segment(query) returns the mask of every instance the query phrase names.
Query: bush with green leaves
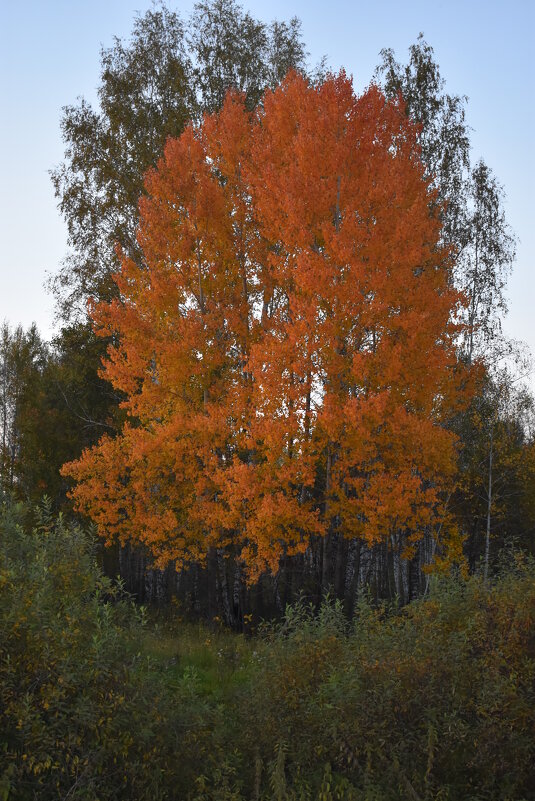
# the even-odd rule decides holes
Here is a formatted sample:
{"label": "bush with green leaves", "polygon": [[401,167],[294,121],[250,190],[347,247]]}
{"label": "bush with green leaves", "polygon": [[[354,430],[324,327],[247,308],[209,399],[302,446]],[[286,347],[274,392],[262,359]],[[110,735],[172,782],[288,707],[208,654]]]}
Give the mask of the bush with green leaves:
{"label": "bush with green leaves", "polygon": [[[248,700],[244,729],[254,725],[254,735],[248,737],[257,754],[269,754],[277,744],[279,773],[284,779],[289,798],[299,798],[303,788],[308,788],[303,797],[421,801],[481,801],[488,798],[509,801],[535,798],[533,767],[535,761],[535,564],[520,557],[489,585],[476,576],[468,580],[453,576],[433,583],[431,595],[400,610],[383,606],[374,608],[363,599],[349,630],[340,605],[326,603],[318,615],[303,603],[291,609],[282,623],[267,629],[269,647],[263,653],[255,691]],[[327,782],[331,795],[320,795]]]}
{"label": "bush with green leaves", "polygon": [[139,654],[135,647],[143,633],[143,615],[120,589],[102,574],[97,562],[94,538],[80,527],[52,517],[47,503],[33,511],[19,504],[5,505],[0,512],[0,799],[129,799],[157,799],[167,797],[163,775],[185,792],[197,773],[197,760],[203,756],[203,710],[201,704],[182,705],[181,698],[189,696],[186,687],[175,689],[173,700],[166,696],[166,685],[157,666]]}
{"label": "bush with green leaves", "polygon": [[63,799],[125,801],[387,801],[528,801],[535,798],[532,767],[535,762],[535,567],[532,560],[508,554],[508,568],[490,582],[456,577],[432,581],[430,595],[401,609],[360,602],[353,622],[346,619],[340,604],[326,600],[319,611],[303,602],[289,608],[282,622],[265,625],[254,639],[177,622],[144,622],[144,613],[100,571],[92,535],[61,517],[53,520],[48,504],[36,510],[8,503],[0,508],[0,801]]}

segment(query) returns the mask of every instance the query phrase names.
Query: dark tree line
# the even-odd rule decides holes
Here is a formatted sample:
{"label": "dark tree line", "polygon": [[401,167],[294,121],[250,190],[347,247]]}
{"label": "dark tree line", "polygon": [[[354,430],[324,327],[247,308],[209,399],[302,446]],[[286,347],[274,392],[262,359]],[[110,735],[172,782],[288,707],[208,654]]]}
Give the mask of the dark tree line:
{"label": "dark tree line", "polygon": [[[94,336],[87,318],[87,301],[112,299],[117,289],[110,276],[118,269],[117,246],[142,265],[136,237],[139,198],[143,193],[143,175],[157,160],[168,137],[179,136],[188,122],[220,108],[229,87],[244,92],[250,109],[261,101],[264,88],[275,86],[291,68],[303,72],[312,81],[321,81],[321,70],[310,72],[298,19],[267,24],[253,18],[234,2],[210,0],[198,4],[187,22],[163,5],[137,18],[129,41],[115,40],[111,48],[102,50],[98,108],[82,100],[64,109],[61,125],[65,148],[64,161],[51,172],[59,207],[69,229],[69,253],[50,285],[57,300],[61,331],[52,344],[42,342],[37,331],[3,328],[0,359],[1,491],[33,500],[47,493],[58,508],[69,510],[66,484],[58,472],[62,464],[78,456],[105,432],[114,433],[121,419],[120,397],[98,375],[107,342]],[[535,448],[531,424],[532,402],[510,375],[494,367],[512,349],[501,334],[500,320],[506,308],[504,288],[514,259],[515,240],[503,213],[503,190],[485,162],[471,163],[465,97],[448,95],[431,47],[421,36],[410,49],[408,64],[400,64],[391,50],[383,50],[375,78],[389,98],[402,93],[408,114],[421,124],[421,153],[429,175],[433,176],[443,208],[443,238],[456,254],[455,283],[467,296],[466,332],[458,343],[459,360],[486,365],[470,412],[450,422],[460,436],[459,487],[451,502],[465,540],[466,557],[474,570],[483,558],[487,569],[498,549],[514,541],[533,551],[535,526]],[[194,567],[185,573],[148,571],[144,553],[123,547],[105,556],[110,573],[120,572],[130,590],[143,600],[157,600],[177,593],[195,614],[220,614],[236,625],[248,612],[269,616],[301,593],[318,600],[328,587],[352,609],[359,592],[367,585],[378,598],[398,596],[405,602],[424,593],[429,578],[422,568],[434,555],[431,531],[411,559],[404,559],[395,541],[371,548],[337,534],[326,549],[314,541],[306,555],[284,560],[276,576],[265,576],[256,587],[245,589],[238,564],[214,552],[204,568]]]}

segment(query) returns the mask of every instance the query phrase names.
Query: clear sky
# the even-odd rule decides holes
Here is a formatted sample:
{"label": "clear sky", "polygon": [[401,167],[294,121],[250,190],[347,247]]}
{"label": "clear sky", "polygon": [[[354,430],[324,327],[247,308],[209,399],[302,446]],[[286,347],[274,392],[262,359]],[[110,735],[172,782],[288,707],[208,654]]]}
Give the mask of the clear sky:
{"label": "clear sky", "polygon": [[[433,48],[449,93],[468,95],[468,123],[472,126],[473,160],[483,156],[506,190],[508,219],[520,241],[516,264],[508,289],[510,311],[505,325],[508,335],[526,341],[535,355],[535,238],[533,208],[535,178],[534,137],[535,109],[535,0],[381,0],[371,1],[317,0],[244,0],[243,4],[253,15],[267,21],[299,16],[312,64],[326,54],[329,66],[352,73],[357,91],[369,83],[382,47],[393,47],[399,60],[406,62],[408,49],[421,30]],[[53,333],[53,301],[42,286],[48,272],[53,274],[66,251],[66,230],[56,206],[48,170],[62,160],[63,150],[60,132],[61,107],[82,96],[94,102],[99,78],[99,47],[112,45],[113,36],[128,37],[136,11],[143,13],[152,4],[145,0],[0,0],[0,188],[0,319],[28,326],[34,320],[45,337]],[[168,5],[187,17],[194,3],[168,0]]]}

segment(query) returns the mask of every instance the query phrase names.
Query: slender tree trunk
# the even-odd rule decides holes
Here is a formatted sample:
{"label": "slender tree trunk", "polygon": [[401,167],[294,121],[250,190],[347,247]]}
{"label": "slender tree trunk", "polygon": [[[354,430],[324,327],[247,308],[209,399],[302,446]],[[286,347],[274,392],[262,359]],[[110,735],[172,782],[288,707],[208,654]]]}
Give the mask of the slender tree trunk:
{"label": "slender tree trunk", "polygon": [[200,615],[201,609],[200,599],[199,582],[199,567],[196,562],[193,567],[193,607],[195,614]]}
{"label": "slender tree trunk", "polygon": [[417,546],[416,552],[409,562],[408,569],[408,600],[411,601],[416,600],[419,596],[421,591],[422,577],[422,567],[425,556],[425,533],[424,535],[424,541],[419,542]]}
{"label": "slender tree trunk", "polygon": [[361,540],[353,539],[349,542],[346,566],[344,589],[344,606],[347,616],[351,617],[354,605],[356,586],[358,582],[360,567]]}
{"label": "slender tree trunk", "polygon": [[326,472],[325,493],[325,517],[327,528],[326,532],[322,540],[322,564],[321,587],[321,592],[322,596],[327,593],[329,586],[330,536],[329,503],[329,499],[331,472],[331,452],[329,443],[327,450]]}
{"label": "slender tree trunk", "polygon": [[274,600],[277,611],[281,614],[285,613],[284,612],[284,605],[281,599],[279,589],[279,573],[273,578],[273,586]]}
{"label": "slender tree trunk", "polygon": [[334,590],[337,598],[343,598],[344,594],[345,564],[346,566],[348,555],[348,545],[347,540],[343,537],[341,533],[337,533],[335,537],[335,550],[336,556],[335,561],[334,584]]}
{"label": "slender tree trunk", "polygon": [[486,538],[485,543],[484,570],[484,580],[487,581],[488,577],[488,573],[490,549],[491,514],[492,502],[492,488],[493,484],[492,480],[493,458],[493,432],[491,428],[490,440],[488,476],[488,487],[487,510]]}
{"label": "slender tree trunk", "polygon": [[359,564],[357,586],[357,593],[368,583],[374,564],[374,552],[367,543],[363,543],[360,549],[359,558]]}
{"label": "slender tree trunk", "polygon": [[234,619],[237,621],[243,620],[242,584],[241,570],[239,561],[236,558],[234,568],[233,600],[233,611]]}
{"label": "slender tree trunk", "polygon": [[230,601],[226,569],[226,561],[224,557],[223,549],[219,548],[217,550],[217,562],[222,604],[224,618],[227,625],[232,626],[233,622],[233,618]]}
{"label": "slender tree trunk", "polygon": [[149,603],[153,602],[156,598],[155,587],[155,573],[154,569],[146,569],[144,573],[144,600]]}
{"label": "slender tree trunk", "polygon": [[477,308],[476,293],[477,288],[476,285],[478,269],[478,244],[476,238],[475,255],[475,264],[472,289],[472,296],[470,305],[469,326],[469,342],[468,365],[471,366],[473,357],[474,339],[474,333],[476,317],[476,306]]}

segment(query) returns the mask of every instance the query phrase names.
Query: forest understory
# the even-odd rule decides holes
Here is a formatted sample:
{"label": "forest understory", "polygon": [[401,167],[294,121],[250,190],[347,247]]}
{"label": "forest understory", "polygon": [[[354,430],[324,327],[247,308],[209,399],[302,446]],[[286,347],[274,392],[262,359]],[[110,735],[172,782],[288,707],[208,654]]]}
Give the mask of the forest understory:
{"label": "forest understory", "polygon": [[136,604],[99,570],[93,536],[52,516],[45,506],[31,510],[15,504],[2,508],[0,526],[0,798],[21,801],[58,799],[174,799],[187,801],[356,801],[383,800],[520,801],[534,799],[535,564],[522,553],[508,552],[490,581],[479,572],[467,579],[460,575],[432,579],[427,596],[401,608],[395,603],[375,603],[363,593],[350,620],[340,604],[327,596],[318,607],[303,600],[288,606],[278,622],[252,621],[248,635],[229,631],[220,620],[197,624],[185,620],[178,603],[150,611]]}

